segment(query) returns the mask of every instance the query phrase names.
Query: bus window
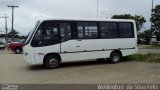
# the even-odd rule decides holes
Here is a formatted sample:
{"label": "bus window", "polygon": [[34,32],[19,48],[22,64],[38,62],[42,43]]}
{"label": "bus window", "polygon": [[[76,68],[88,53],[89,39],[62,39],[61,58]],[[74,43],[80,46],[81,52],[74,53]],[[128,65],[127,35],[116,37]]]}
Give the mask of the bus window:
{"label": "bus window", "polygon": [[91,39],[97,39],[98,37],[98,32],[97,23],[88,23],[88,32]]}
{"label": "bus window", "polygon": [[88,26],[86,22],[82,22],[78,23],[78,38],[81,39],[88,39],[89,37],[87,31],[87,26]]}
{"label": "bus window", "polygon": [[79,23],[78,24],[78,38],[81,39],[97,39],[98,37],[98,30],[97,23],[95,22],[81,22]]}
{"label": "bus window", "polygon": [[118,38],[118,32],[117,23],[112,22],[108,23],[110,22],[106,23],[100,23],[101,39],[102,37],[102,39],[113,38]]}
{"label": "bus window", "polygon": [[63,42],[71,39],[71,35],[70,24],[68,23],[62,23],[60,24],[61,38],[61,42]]}
{"label": "bus window", "polygon": [[57,25],[50,21],[51,22],[45,22],[41,24],[36,33],[33,39],[31,44],[33,47],[46,46],[57,44],[59,43],[58,27]]}
{"label": "bus window", "polygon": [[49,27],[50,26],[46,27],[45,26],[45,30],[43,30],[43,45],[45,46],[57,44],[59,41],[58,37],[59,39],[58,32],[58,28],[53,26]]}
{"label": "bus window", "polygon": [[33,47],[41,46],[42,44],[42,31],[40,26],[34,37],[31,44]]}
{"label": "bus window", "polygon": [[120,32],[119,30],[120,34],[120,38],[134,38],[134,30],[131,28],[133,27],[131,23],[119,23],[119,28]]}

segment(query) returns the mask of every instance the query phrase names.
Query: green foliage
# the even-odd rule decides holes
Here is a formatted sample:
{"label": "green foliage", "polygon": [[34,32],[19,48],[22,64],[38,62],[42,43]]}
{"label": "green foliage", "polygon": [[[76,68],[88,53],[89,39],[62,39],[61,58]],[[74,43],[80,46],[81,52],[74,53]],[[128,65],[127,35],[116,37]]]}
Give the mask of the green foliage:
{"label": "green foliage", "polygon": [[140,39],[140,38],[145,40],[145,44],[149,44],[152,37],[152,33],[151,30],[146,30],[143,32],[138,34],[138,39]]}
{"label": "green foliage", "polygon": [[133,16],[129,14],[123,14],[121,15],[114,15],[110,18],[115,19],[130,19],[135,20],[138,32],[142,27],[143,27],[143,25],[146,21],[144,17],[142,15],[140,16],[137,15]]}
{"label": "green foliage", "polygon": [[14,35],[14,37],[19,37],[18,33],[19,34],[20,33],[15,30],[12,31],[12,29],[8,34],[8,35],[11,39],[13,33]]}
{"label": "green foliage", "polygon": [[154,32],[154,33],[159,40],[160,36],[160,5],[157,5],[152,11],[153,13],[151,17],[151,22],[153,23],[152,26],[152,32]]}
{"label": "green foliage", "polygon": [[160,54],[149,53],[147,54],[136,54],[129,57],[128,58],[129,60],[138,61],[147,62],[160,63]]}
{"label": "green foliage", "polygon": [[[21,36],[18,34],[20,33],[15,30],[12,31],[11,30],[8,34],[8,38],[12,38],[12,33],[14,33],[14,37],[16,38],[25,39],[27,37],[25,36]],[[0,34],[0,38],[5,38],[5,34]]]}
{"label": "green foliage", "polygon": [[149,48],[160,49],[160,45],[158,44],[154,44],[156,45],[150,45],[145,47],[145,48]]}
{"label": "green foliage", "polygon": [[5,36],[5,34],[0,34],[0,38],[4,38]]}

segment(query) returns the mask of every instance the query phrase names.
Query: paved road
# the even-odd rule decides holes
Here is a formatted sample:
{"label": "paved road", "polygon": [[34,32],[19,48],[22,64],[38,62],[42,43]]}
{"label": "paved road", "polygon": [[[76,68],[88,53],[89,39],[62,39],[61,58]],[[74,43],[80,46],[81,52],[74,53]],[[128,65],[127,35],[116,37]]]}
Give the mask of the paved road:
{"label": "paved road", "polygon": [[160,64],[158,64],[139,62],[127,61],[117,64],[108,64],[102,63],[95,61],[82,62],[74,63],[68,63],[62,64],[62,67],[58,69],[50,70],[45,69],[42,65],[34,66],[29,66],[25,64],[21,54],[17,55],[7,51],[0,51],[0,83],[9,83],[30,84],[87,84],[108,83],[121,83],[119,84],[126,83],[159,83],[160,85]]}
{"label": "paved road", "polygon": [[160,55],[160,49],[139,49],[139,51],[138,52],[143,54],[150,53],[159,53]]}

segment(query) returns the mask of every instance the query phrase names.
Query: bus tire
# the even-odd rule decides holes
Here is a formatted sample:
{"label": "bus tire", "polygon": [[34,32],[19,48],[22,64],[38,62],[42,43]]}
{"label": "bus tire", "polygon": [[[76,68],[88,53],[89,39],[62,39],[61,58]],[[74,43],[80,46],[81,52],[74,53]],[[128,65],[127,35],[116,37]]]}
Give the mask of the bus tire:
{"label": "bus tire", "polygon": [[109,63],[116,64],[114,63],[119,63],[121,60],[122,56],[120,52],[121,51],[113,51],[110,56],[109,61]]}
{"label": "bus tire", "polygon": [[44,62],[44,66],[49,69],[54,69],[59,67],[60,65],[60,60],[58,56],[56,55],[50,55],[46,57]]}
{"label": "bus tire", "polygon": [[15,50],[14,50],[16,54],[20,54],[22,51],[22,49],[20,48],[15,48]]}

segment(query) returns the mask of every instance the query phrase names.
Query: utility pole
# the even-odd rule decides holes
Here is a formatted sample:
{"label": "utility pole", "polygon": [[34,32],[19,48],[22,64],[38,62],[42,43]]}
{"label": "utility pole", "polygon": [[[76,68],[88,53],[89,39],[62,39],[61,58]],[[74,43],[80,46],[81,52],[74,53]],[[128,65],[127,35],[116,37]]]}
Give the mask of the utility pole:
{"label": "utility pole", "polygon": [[8,17],[6,15],[6,13],[4,17],[0,17],[0,18],[4,18],[5,20],[5,31],[6,29],[5,34],[5,39],[7,44],[8,42],[8,32],[7,23],[7,19]]}
{"label": "utility pole", "polygon": [[153,11],[154,5],[154,1],[152,0],[152,4],[151,11],[151,26],[150,30],[151,28],[152,38],[154,36],[153,27],[153,21],[152,23],[153,15]]}
{"label": "utility pole", "polygon": [[12,6],[14,5],[9,6],[9,5],[7,6],[12,8],[12,29],[11,27],[12,33],[12,41],[14,41],[14,34],[13,32],[14,28],[14,24],[13,26],[14,22],[14,8],[18,8],[18,6]]}
{"label": "utility pole", "polygon": [[99,15],[99,1],[97,0],[97,18]]}
{"label": "utility pole", "polygon": [[[152,0],[152,4],[151,13],[151,19],[153,16],[153,0]],[[151,22],[151,28],[152,26],[152,20]]]}
{"label": "utility pole", "polygon": [[[153,12],[154,4],[153,0],[152,0],[152,4],[151,15],[151,19],[153,18]],[[152,30],[152,24],[153,24],[151,20],[151,30]]]}

